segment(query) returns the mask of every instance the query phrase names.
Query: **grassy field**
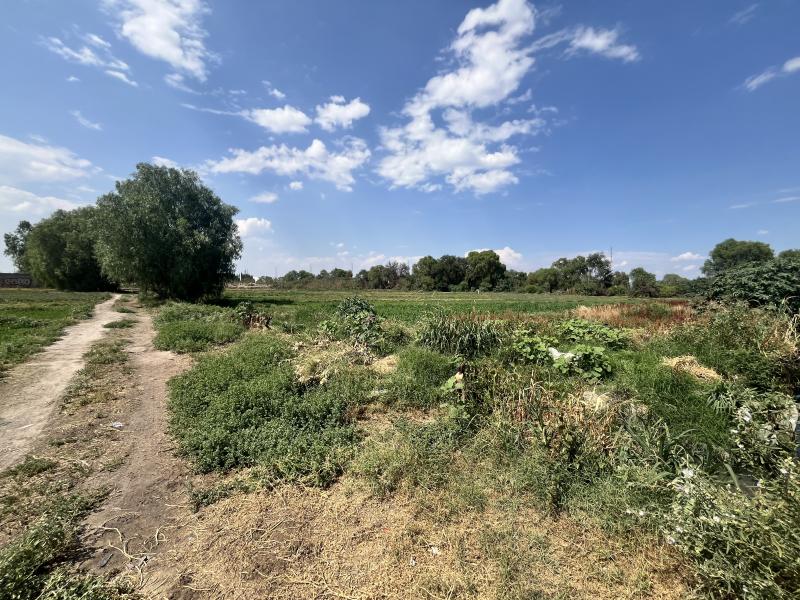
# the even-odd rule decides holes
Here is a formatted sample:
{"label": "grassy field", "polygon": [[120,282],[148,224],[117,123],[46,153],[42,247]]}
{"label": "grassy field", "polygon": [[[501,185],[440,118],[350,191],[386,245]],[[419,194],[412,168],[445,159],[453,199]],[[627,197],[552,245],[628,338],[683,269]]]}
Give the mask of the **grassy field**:
{"label": "grassy field", "polygon": [[[486,564],[452,563],[449,574],[436,575],[421,592],[456,597],[549,597],[525,573],[541,567],[541,558],[503,527],[522,513],[595,532],[581,544],[620,546],[633,565],[653,553],[702,595],[724,597],[788,598],[800,590],[800,559],[800,539],[792,531],[794,515],[800,516],[800,477],[791,461],[793,396],[798,390],[798,326],[787,315],[744,307],[710,306],[695,312],[686,303],[504,294],[367,293],[354,300],[345,293],[235,291],[227,293],[223,308],[173,304],[162,309],[159,325],[163,348],[196,351],[226,344],[228,349],[208,353],[172,384],[172,430],[183,451],[201,470],[227,472],[232,479],[196,494],[199,507],[240,492],[283,481],[328,488],[341,480],[367,487],[389,514],[410,502],[418,508],[417,535],[435,537],[451,530],[462,553],[467,547],[486,559]],[[624,584],[591,591],[562,580],[559,597],[625,596],[680,595],[688,591],[646,567],[619,575]],[[232,330],[259,311],[272,317],[272,331]],[[464,534],[464,520],[498,524],[498,531]],[[519,535],[541,537],[544,547],[557,542],[539,529],[522,526]],[[566,557],[556,570],[577,569],[582,577],[593,578]],[[242,468],[250,469],[244,479],[235,474]]]}
{"label": "grassy field", "polygon": [[63,292],[54,290],[0,289],[0,375],[10,367],[22,361],[59,338],[65,327],[91,315],[94,305],[110,296],[104,293]]}
{"label": "grassy field", "polygon": [[[414,323],[423,314],[433,309],[439,309],[451,313],[475,312],[495,315],[510,314],[531,314],[563,311],[582,305],[646,301],[619,297],[603,297],[510,293],[448,293],[366,290],[356,294],[372,303],[381,317],[397,320],[406,323]],[[227,289],[223,302],[230,307],[248,300],[271,313],[276,322],[284,324],[287,328],[302,329],[315,326],[332,314],[343,299],[355,295],[352,291],[255,290]]]}

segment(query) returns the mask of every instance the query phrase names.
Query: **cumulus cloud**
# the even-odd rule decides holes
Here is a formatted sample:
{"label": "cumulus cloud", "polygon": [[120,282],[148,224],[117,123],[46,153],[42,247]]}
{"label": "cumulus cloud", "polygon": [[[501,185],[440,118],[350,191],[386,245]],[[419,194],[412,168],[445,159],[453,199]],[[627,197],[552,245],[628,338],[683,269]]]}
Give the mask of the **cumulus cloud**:
{"label": "cumulus cloud", "polygon": [[100,123],[94,122],[90,120],[83,116],[79,110],[74,110],[69,112],[76,120],[80,125],[86,128],[98,131],[102,130],[102,126]]}
{"label": "cumulus cloud", "polygon": [[[455,68],[433,77],[404,107],[403,113],[409,120],[405,126],[381,129],[382,146],[390,153],[379,163],[378,172],[394,186],[433,190],[431,178],[442,177],[457,190],[471,190],[479,194],[492,192],[518,180],[508,168],[519,162],[516,149],[505,142],[513,135],[532,132],[535,124],[526,122],[506,123],[496,126],[474,123],[470,111],[495,105],[506,99],[517,90],[522,79],[535,63],[528,50],[521,43],[534,29],[534,11],[524,0],[500,0],[494,5],[469,11],[458,28],[456,37],[448,49],[456,62]],[[436,126],[433,113],[438,110],[445,111],[446,128]],[[489,147],[490,143],[503,143],[499,148]]]}
{"label": "cumulus cloud", "polygon": [[273,133],[303,133],[307,132],[306,127],[312,122],[310,117],[300,110],[287,104],[280,108],[272,109],[256,109],[244,111],[240,113],[244,117]]}
{"label": "cumulus cloud", "polygon": [[207,33],[202,26],[202,17],[210,11],[202,0],[105,0],[107,7],[119,20],[119,34],[126,39],[142,54],[166,62],[176,70],[187,74],[202,82],[207,79],[207,61],[215,57],[205,48],[205,40]]}
{"label": "cumulus cloud", "polygon": [[264,218],[250,217],[248,218],[235,220],[239,233],[243,237],[254,237],[261,233],[271,232],[272,228],[272,225],[270,221]]}
{"label": "cumulus cloud", "polygon": [[355,181],[352,173],[370,158],[370,152],[365,142],[357,138],[347,138],[341,142],[340,151],[331,151],[320,139],[314,139],[306,149],[284,145],[261,146],[253,152],[240,149],[230,149],[231,156],[206,163],[207,168],[214,173],[246,173],[257,175],[266,170],[280,175],[292,177],[299,175],[331,182],[338,188],[345,191],[350,191]]}
{"label": "cumulus cloud", "polygon": [[772,66],[766,69],[762,72],[747,78],[743,84],[746,89],[751,92],[756,90],[765,84],[777,78],[787,76],[800,71],[800,55],[789,59],[781,66]]}
{"label": "cumulus cloud", "polygon": [[66,181],[86,177],[97,171],[90,161],[79,157],[66,148],[53,146],[40,139],[28,142],[6,136],[0,135],[0,183],[11,183],[19,181],[30,181],[43,182]]}
{"label": "cumulus cloud", "polygon": [[52,196],[41,196],[22,189],[11,186],[4,185],[0,185],[0,210],[35,216],[42,216],[58,209],[68,210],[78,207],[76,203],[60,198]]}
{"label": "cumulus cloud", "polygon": [[78,77],[74,76],[70,76],[67,78],[67,82],[73,83],[78,82],[80,82],[80,80]]}
{"label": "cumulus cloud", "polygon": [[252,202],[264,204],[270,204],[275,203],[278,199],[277,193],[269,192],[264,192],[250,198],[251,203]]}
{"label": "cumulus cloud", "polygon": [[327,104],[316,106],[316,123],[320,125],[325,131],[333,131],[337,128],[351,128],[353,121],[366,117],[370,112],[370,107],[359,98],[355,98],[348,103],[345,102],[345,98],[341,96],[332,96]]}
{"label": "cumulus cloud", "polygon": [[704,258],[702,255],[688,251],[672,257],[671,256],[670,261],[673,262],[698,261]]}
{"label": "cumulus cloud", "polygon": [[303,188],[303,182],[301,181],[293,181],[289,183],[289,189],[295,191],[302,190]]}

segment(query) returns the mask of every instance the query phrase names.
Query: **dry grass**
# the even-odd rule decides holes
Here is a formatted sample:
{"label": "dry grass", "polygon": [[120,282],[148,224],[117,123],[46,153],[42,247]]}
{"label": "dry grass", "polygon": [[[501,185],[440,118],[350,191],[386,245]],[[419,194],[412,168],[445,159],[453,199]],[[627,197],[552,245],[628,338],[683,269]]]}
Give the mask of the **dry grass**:
{"label": "dry grass", "polygon": [[662,364],[676,371],[687,373],[699,379],[707,381],[719,381],[723,378],[717,372],[710,368],[701,365],[694,356],[688,355],[662,359]]}
{"label": "dry grass", "polygon": [[342,481],[327,491],[289,486],[225,499],[199,513],[188,543],[179,547],[169,561],[182,567],[182,572],[165,592],[171,597],[192,597],[192,589],[202,598],[350,598],[684,598],[686,591],[669,553],[652,544],[621,541],[609,538],[593,527],[563,518],[554,522],[530,506],[491,505],[481,513],[470,512],[445,522],[433,518],[437,508],[400,495],[381,502],[351,480]]}
{"label": "dry grass", "polygon": [[686,323],[694,317],[694,312],[686,301],[670,301],[633,304],[609,304],[589,306],[579,306],[571,312],[574,316],[588,320],[597,321],[610,326],[626,328],[643,329],[650,331],[663,331],[680,324]]}

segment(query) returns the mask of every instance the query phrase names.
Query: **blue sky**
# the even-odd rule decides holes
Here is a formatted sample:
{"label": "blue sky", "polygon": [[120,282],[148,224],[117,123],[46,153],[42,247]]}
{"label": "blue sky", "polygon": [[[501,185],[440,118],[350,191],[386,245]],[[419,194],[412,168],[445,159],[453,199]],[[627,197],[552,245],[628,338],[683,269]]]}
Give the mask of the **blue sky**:
{"label": "blue sky", "polygon": [[[7,10],[0,37],[0,230],[11,231],[20,219],[38,220],[54,210],[91,203],[143,160],[194,168],[223,200],[238,207],[245,252],[239,267],[257,275],[297,269],[362,268],[381,262],[493,248],[510,267],[530,271],[559,257],[612,248],[616,268],[638,267],[693,276],[712,246],[726,237],[765,240],[777,250],[799,246],[800,202],[800,3],[792,0],[676,2],[625,1],[542,3],[502,0],[494,4],[462,0],[209,2],[198,0],[26,0]],[[0,270],[12,268],[4,256]]]}

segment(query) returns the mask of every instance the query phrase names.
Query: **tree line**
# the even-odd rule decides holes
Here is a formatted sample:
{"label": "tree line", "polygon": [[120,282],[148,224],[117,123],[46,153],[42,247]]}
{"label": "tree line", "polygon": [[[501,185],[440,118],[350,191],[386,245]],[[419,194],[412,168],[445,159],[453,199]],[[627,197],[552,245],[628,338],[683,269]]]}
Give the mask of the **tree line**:
{"label": "tree line", "polygon": [[40,285],[77,291],[110,290],[122,285],[134,285],[160,296],[192,300],[219,296],[227,283],[252,283],[285,288],[326,289],[411,289],[427,291],[505,291],[651,297],[669,297],[706,294],[733,294],[743,280],[758,298],[793,291],[800,276],[800,250],[785,250],[776,257],[770,246],[762,242],[728,239],[715,246],[702,269],[703,277],[690,279],[671,273],[660,278],[638,266],[628,273],[613,270],[611,260],[602,253],[558,259],[549,266],[528,273],[507,268],[493,250],[472,251],[463,257],[450,255],[423,257],[412,266],[393,261],[356,272],[339,268],[314,274],[304,270],[293,270],[278,278],[235,273],[235,261],[241,256],[242,244],[233,218],[238,209],[225,203],[191,171],[140,163],[131,177],[115,184],[115,190],[98,198],[96,204],[69,211],[59,210],[34,225],[22,220],[14,232],[5,235],[5,252],[19,270],[30,273]]}
{"label": "tree line", "polygon": [[496,253],[490,250],[470,252],[466,257],[444,255],[438,258],[424,256],[411,267],[404,263],[392,262],[362,270],[354,276],[352,271],[338,268],[320,271],[317,275],[305,270],[293,270],[280,277],[257,277],[243,273],[231,279],[233,283],[264,285],[281,288],[324,289],[384,289],[438,291],[501,291],[647,297],[676,297],[705,294],[715,277],[744,266],[761,265],[777,259],[800,259],[800,250],[786,250],[776,256],[771,248],[763,242],[728,239],[716,245],[702,269],[703,277],[691,279],[670,272],[660,279],[639,266],[629,272],[613,271],[611,260],[602,253],[558,259],[549,266],[528,273],[506,268]]}

